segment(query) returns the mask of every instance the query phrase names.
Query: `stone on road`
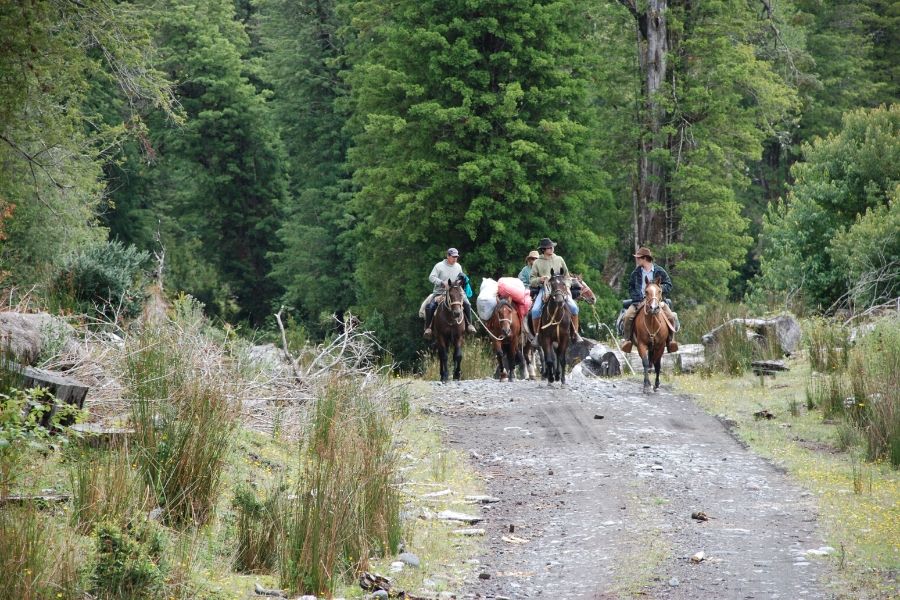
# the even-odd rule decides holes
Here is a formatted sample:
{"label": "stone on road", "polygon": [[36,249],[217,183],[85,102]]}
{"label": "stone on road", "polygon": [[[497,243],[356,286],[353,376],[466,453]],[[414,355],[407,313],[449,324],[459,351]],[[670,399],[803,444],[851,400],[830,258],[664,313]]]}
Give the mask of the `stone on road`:
{"label": "stone on road", "polygon": [[485,548],[478,572],[467,581],[459,597],[495,598],[609,599],[641,593],[650,598],[812,599],[830,597],[820,582],[827,565],[810,550],[826,547],[817,530],[814,500],[777,468],[740,445],[715,418],[700,410],[689,397],[664,391],[644,396],[639,381],[621,379],[579,381],[566,388],[548,388],[532,382],[501,383],[491,380],[466,381],[434,393],[429,407],[446,422],[448,443],[468,454],[486,481],[486,492],[501,501],[480,506]]}

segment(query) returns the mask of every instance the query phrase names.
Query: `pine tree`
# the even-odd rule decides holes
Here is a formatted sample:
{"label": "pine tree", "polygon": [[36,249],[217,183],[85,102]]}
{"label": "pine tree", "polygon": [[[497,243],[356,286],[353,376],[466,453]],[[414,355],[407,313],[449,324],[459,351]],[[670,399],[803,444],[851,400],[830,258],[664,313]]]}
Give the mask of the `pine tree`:
{"label": "pine tree", "polygon": [[352,73],[354,112],[359,119],[358,134],[350,154],[358,191],[353,201],[358,249],[359,301],[367,315],[380,314],[385,320],[392,347],[410,351],[409,336],[420,336],[415,316],[420,300],[431,290],[425,276],[449,245],[459,247],[465,267],[474,278],[514,273],[523,257],[544,236],[559,240],[559,250],[573,270],[583,268],[609,246],[600,220],[610,201],[590,138],[594,124],[587,86],[590,77],[584,44],[588,34],[586,4],[574,1],[517,0],[450,2],[406,0],[394,4],[371,35],[376,41]]}
{"label": "pine tree", "polygon": [[260,5],[259,19],[265,44],[266,71],[274,90],[272,104],[281,126],[291,181],[291,200],[278,233],[283,248],[273,256],[273,276],[285,289],[284,302],[296,310],[305,326],[315,333],[321,333],[324,325],[332,325],[330,315],[345,309],[354,302],[353,269],[349,248],[343,241],[350,223],[346,216],[349,197],[349,183],[345,165],[349,136],[345,128],[348,87],[343,78],[347,60],[344,33],[347,25],[341,11],[341,3],[334,0],[264,0]]}

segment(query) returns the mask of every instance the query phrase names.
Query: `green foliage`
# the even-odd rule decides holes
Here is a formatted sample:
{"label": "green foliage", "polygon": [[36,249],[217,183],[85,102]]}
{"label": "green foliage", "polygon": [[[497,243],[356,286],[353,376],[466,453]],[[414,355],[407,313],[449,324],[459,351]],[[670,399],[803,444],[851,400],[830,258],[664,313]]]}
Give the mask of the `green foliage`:
{"label": "green foliage", "polygon": [[449,245],[457,246],[470,273],[492,275],[518,271],[521,254],[546,235],[557,239],[571,269],[579,272],[612,244],[601,219],[612,199],[595,164],[597,153],[591,134],[595,122],[588,92],[591,62],[581,39],[589,33],[587,6],[573,1],[512,0],[486,8],[480,2],[464,4],[411,0],[394,4],[388,17],[374,1],[355,5],[358,22],[366,23],[368,41],[350,76],[356,137],[349,155],[358,191],[353,198],[359,301],[364,319],[380,315],[384,320],[387,345],[402,362],[414,359],[418,305],[430,287],[425,276]]}
{"label": "green foliage", "polygon": [[102,242],[107,232],[98,226],[97,213],[101,206],[104,182],[102,168],[106,153],[120,144],[130,131],[139,129],[130,114],[111,122],[104,123],[84,105],[91,79],[106,72],[132,107],[141,104],[159,106],[164,113],[173,115],[170,90],[164,78],[152,64],[145,11],[131,3],[109,3],[98,0],[79,2],[51,0],[40,2],[5,2],[0,5],[0,28],[4,33],[4,43],[0,51],[0,184],[0,205],[3,209],[6,240],[0,240],[0,259],[13,284],[42,283],[61,263],[63,258],[83,245]]}
{"label": "green foliage", "polygon": [[112,523],[101,523],[95,531],[96,557],[91,578],[91,593],[101,600],[138,600],[155,598],[159,596],[164,584],[164,576],[160,568],[160,557],[163,549],[164,541],[161,531],[150,521],[144,523],[124,528]]}
{"label": "green foliage", "polygon": [[147,266],[149,254],[131,246],[126,246],[117,240],[87,247],[69,257],[55,278],[54,285],[59,295],[68,295],[74,299],[82,312],[90,312],[92,308],[108,315],[119,314],[125,317],[133,317],[140,313],[143,301],[143,291],[146,279],[143,269]]}
{"label": "green foliage", "polygon": [[284,221],[277,234],[283,246],[273,257],[272,277],[285,287],[284,301],[300,315],[305,326],[317,334],[324,332],[319,316],[344,310],[354,303],[352,249],[346,241],[346,233],[352,225],[346,214],[349,197],[349,178],[344,162],[351,138],[345,126],[349,117],[346,99],[350,89],[342,76],[347,64],[347,21],[351,3],[338,0],[265,0],[259,3],[260,27],[267,52],[265,56],[266,72],[273,86],[272,108],[281,126],[291,181],[291,200],[286,204]]}
{"label": "green foliage", "polygon": [[295,501],[290,504],[284,523],[285,538],[281,545],[280,572],[281,585],[293,591],[323,595],[331,592],[338,581],[365,568],[370,556],[391,554],[397,551],[400,540],[400,498],[395,479],[395,459],[392,442],[390,409],[375,396],[376,389],[349,378],[334,378],[317,398],[300,446],[299,465],[300,474]]}
{"label": "green foliage", "polygon": [[[23,460],[29,453],[46,450],[51,440],[51,431],[62,431],[61,423],[70,422],[78,413],[77,409],[68,405],[57,405],[55,398],[42,387],[23,390],[12,389],[5,393],[0,393],[0,498],[7,496],[11,486],[22,473]],[[65,443],[66,437],[58,436],[59,443]]]}
{"label": "green foliage", "polygon": [[153,4],[154,39],[159,49],[159,67],[180,83],[175,94],[187,121],[179,126],[157,112],[147,116],[147,144],[156,160],[149,166],[144,155],[134,149],[124,154],[121,169],[127,182],[112,194],[118,208],[112,232],[141,246],[150,247],[157,229],[170,266],[165,284],[170,289],[187,291],[205,303],[210,311],[229,319],[247,319],[259,324],[270,312],[270,306],[279,291],[273,280],[265,278],[271,268],[267,254],[277,248],[276,230],[287,191],[283,151],[265,92],[254,85],[260,74],[255,63],[242,59],[249,52],[249,40],[242,24],[235,19],[233,0],[170,0]]}
{"label": "green foliage", "polygon": [[[772,208],[764,224],[765,250],[761,265],[761,276],[754,286],[754,293],[757,297],[774,292],[788,298],[798,296],[806,305],[826,308],[846,297],[851,290],[848,284],[850,273],[860,271],[860,260],[877,258],[878,247],[864,246],[857,255],[841,258],[840,262],[849,272],[843,273],[834,263],[839,249],[848,250],[848,244],[858,243],[863,232],[873,232],[871,218],[859,219],[858,233],[840,234],[856,225],[858,216],[886,205],[896,193],[900,166],[900,104],[868,111],[858,110],[845,114],[841,133],[803,147],[805,162],[797,163],[792,170],[796,181],[785,202]],[[896,264],[885,276],[892,282],[896,276]],[[893,249],[896,240],[886,240],[886,249]],[[867,273],[878,271],[877,263]]]}

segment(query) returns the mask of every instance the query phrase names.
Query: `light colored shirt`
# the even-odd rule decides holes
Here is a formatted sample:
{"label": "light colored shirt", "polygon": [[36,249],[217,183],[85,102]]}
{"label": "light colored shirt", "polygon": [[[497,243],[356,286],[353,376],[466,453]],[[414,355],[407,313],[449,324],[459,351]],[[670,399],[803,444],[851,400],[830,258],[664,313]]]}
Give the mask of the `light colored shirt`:
{"label": "light colored shirt", "polygon": [[448,280],[455,281],[462,272],[462,268],[458,261],[451,266],[446,259],[437,263],[433,268],[428,278],[434,285],[433,293],[437,294],[442,292]]}
{"label": "light colored shirt", "polygon": [[530,286],[537,287],[541,284],[540,277],[551,277],[551,269],[554,274],[565,273],[567,277],[570,275],[564,259],[560,256],[555,254],[551,256],[543,255],[536,260],[533,265],[530,276]]}

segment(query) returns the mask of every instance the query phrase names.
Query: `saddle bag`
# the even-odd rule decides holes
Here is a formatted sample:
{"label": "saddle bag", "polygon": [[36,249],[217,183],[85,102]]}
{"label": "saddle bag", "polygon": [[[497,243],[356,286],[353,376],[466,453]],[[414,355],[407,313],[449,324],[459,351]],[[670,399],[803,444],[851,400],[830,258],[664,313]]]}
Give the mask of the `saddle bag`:
{"label": "saddle bag", "polygon": [[498,299],[498,282],[490,278],[485,278],[481,284],[478,297],[476,302],[476,306],[479,318],[484,321],[490,319],[497,305]]}

